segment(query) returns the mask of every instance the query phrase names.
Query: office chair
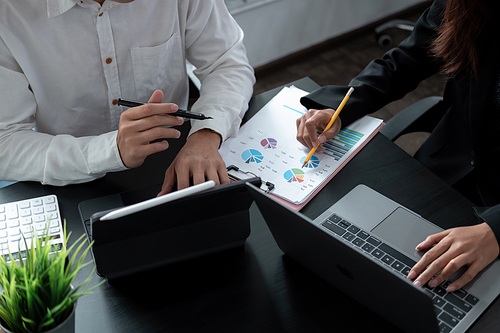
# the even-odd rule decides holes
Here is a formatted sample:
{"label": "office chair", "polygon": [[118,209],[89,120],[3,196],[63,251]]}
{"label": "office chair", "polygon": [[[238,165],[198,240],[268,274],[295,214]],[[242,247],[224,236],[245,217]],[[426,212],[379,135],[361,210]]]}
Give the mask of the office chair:
{"label": "office chair", "polygon": [[432,131],[444,115],[446,111],[441,96],[432,96],[423,99],[411,105],[398,113],[387,122],[380,132],[392,141],[394,141],[404,134],[415,132],[432,132]]}
{"label": "office chair", "polygon": [[393,37],[390,33],[391,29],[398,29],[411,32],[414,28],[415,22],[399,19],[394,19],[386,22],[376,27],[374,31],[376,40],[380,47],[385,48],[389,48],[393,43]]}

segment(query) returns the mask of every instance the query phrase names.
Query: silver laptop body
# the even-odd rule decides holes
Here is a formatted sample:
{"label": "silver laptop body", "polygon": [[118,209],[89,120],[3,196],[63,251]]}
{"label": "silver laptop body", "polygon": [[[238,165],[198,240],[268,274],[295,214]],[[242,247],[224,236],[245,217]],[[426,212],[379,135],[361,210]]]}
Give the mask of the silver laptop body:
{"label": "silver laptop body", "polygon": [[359,185],[352,190],[313,221],[305,216],[286,207],[259,191],[252,188],[251,192],[278,245],[283,252],[331,283],[341,290],[397,326],[408,332],[464,332],[496,298],[500,292],[500,260],[496,260],[479,274],[475,279],[455,293],[445,293],[446,284],[458,278],[463,271],[458,272],[442,285],[435,288],[426,287],[422,288],[415,287],[406,277],[411,267],[423,255],[414,248],[430,234],[438,232],[442,229],[379,193],[364,185]]}

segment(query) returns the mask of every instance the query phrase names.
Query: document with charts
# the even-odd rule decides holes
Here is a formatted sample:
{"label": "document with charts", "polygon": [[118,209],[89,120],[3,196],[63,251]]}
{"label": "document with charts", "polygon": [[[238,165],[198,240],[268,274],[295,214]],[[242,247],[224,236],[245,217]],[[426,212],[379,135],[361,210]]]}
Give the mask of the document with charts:
{"label": "document with charts", "polygon": [[[310,151],[296,140],[296,119],[308,111],[300,103],[300,98],[308,93],[295,87],[285,87],[253,117],[239,129],[239,134],[234,138],[230,138],[223,143],[219,151],[227,166],[236,166],[240,171],[259,176],[263,182],[271,182],[274,186],[271,193],[296,210],[300,210],[378,131],[383,125],[382,120],[367,116],[360,119],[341,130],[339,134],[330,141],[323,144],[324,153],[316,152],[307,164],[302,169],[302,164]],[[344,108],[349,109],[349,101]]]}

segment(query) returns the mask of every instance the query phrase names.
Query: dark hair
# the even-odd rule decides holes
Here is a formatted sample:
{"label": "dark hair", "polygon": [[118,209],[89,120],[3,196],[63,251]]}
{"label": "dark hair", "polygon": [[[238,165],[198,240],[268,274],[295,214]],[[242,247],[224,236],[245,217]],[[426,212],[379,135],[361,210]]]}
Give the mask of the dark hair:
{"label": "dark hair", "polygon": [[439,28],[437,36],[433,41],[431,45],[430,52],[444,62],[441,71],[444,75],[452,77],[462,71],[473,75],[477,78],[478,65],[479,59],[479,49],[478,38],[485,27],[490,18],[491,8],[489,0],[448,0],[444,11],[443,22]]}

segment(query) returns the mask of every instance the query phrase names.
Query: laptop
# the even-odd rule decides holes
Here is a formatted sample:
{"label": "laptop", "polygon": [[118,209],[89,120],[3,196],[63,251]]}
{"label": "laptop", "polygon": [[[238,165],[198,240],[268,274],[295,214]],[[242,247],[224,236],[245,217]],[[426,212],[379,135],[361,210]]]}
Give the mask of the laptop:
{"label": "laptop", "polygon": [[414,286],[406,277],[410,269],[423,255],[414,249],[425,237],[442,229],[388,198],[363,184],[356,187],[314,220],[287,208],[249,183],[249,188],[256,203],[281,250],[286,254],[330,283],[406,332],[465,332],[500,293],[500,261],[497,259],[480,273],[475,279],[458,291],[451,293],[445,291],[446,285],[457,279],[463,271],[457,272],[441,285],[435,288]]}
{"label": "laptop", "polygon": [[[157,198],[161,184],[150,187],[124,192],[83,201],[78,206],[81,219],[89,242],[94,242],[90,251],[95,262],[97,274],[111,280],[163,266],[225,250],[243,246],[250,233],[249,208],[253,200],[243,180],[213,187],[193,194],[191,190],[198,185]],[[260,178],[250,178],[250,183],[260,187]],[[189,193],[187,195],[179,195],[180,191]],[[173,197],[173,202],[168,198]]]}

